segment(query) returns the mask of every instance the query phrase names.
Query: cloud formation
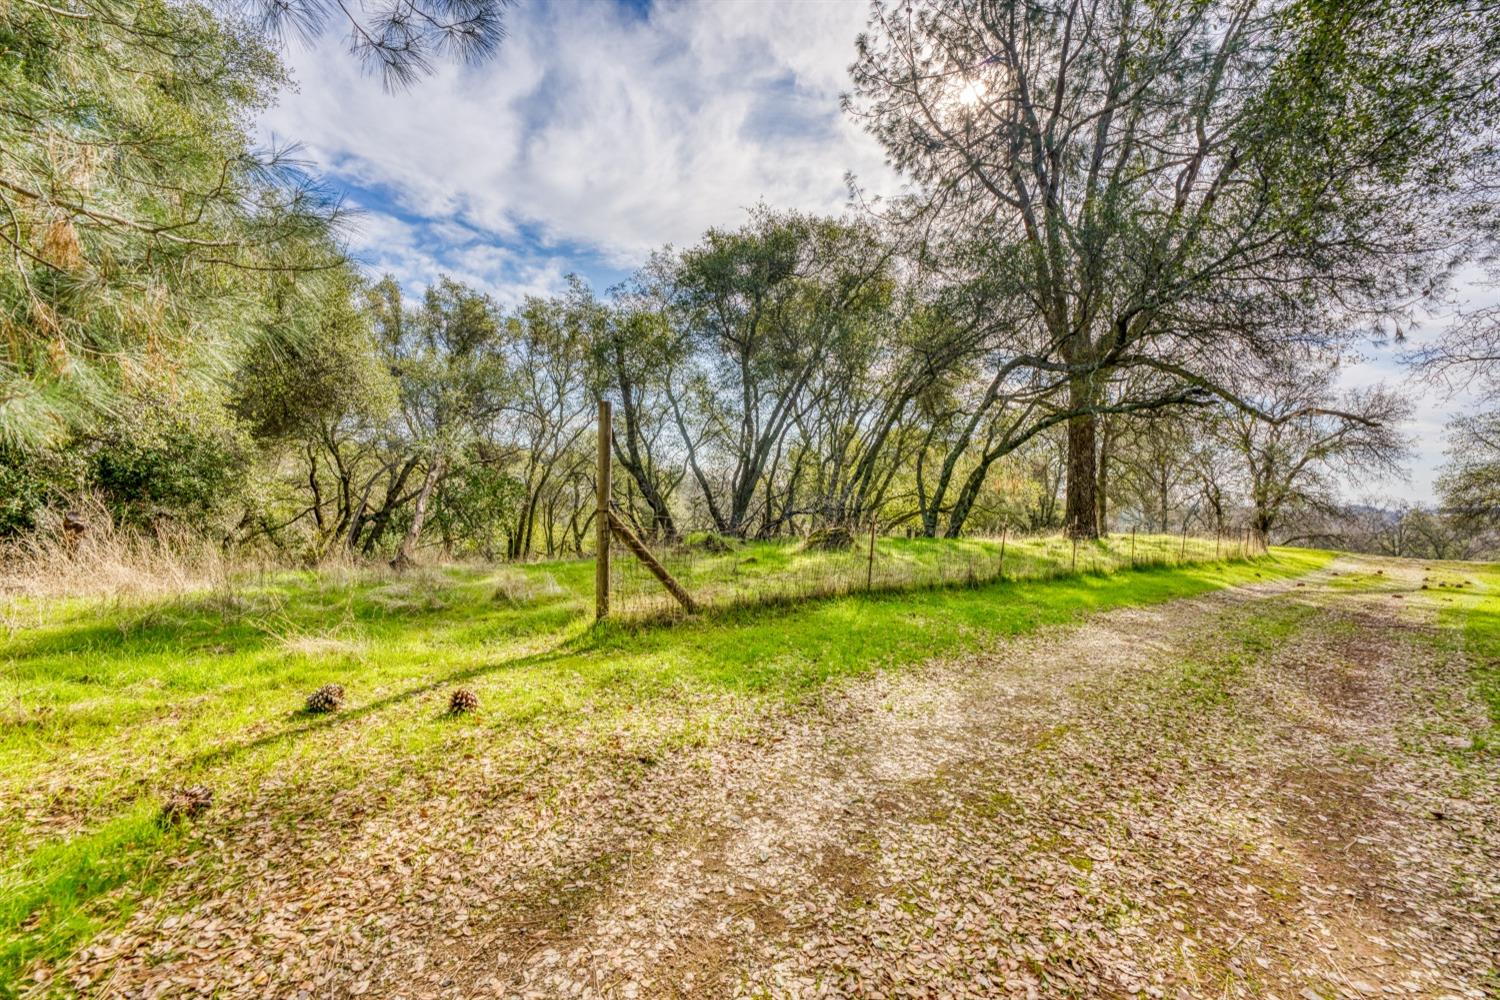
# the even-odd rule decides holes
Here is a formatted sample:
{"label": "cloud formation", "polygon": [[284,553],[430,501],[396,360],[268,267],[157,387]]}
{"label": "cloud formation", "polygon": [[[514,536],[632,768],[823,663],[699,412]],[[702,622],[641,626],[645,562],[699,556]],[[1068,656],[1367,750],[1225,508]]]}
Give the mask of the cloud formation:
{"label": "cloud formation", "polygon": [[371,263],[420,284],[433,269],[465,271],[505,298],[571,269],[618,271],[636,266],[655,246],[692,242],[710,225],[734,224],[757,201],[812,211],[838,211],[847,201],[846,171],[884,192],[898,186],[877,144],[841,114],[838,101],[867,8],[862,2],[657,3],[648,9],[576,2],[522,4],[512,14],[510,35],[497,59],[480,67],[447,67],[406,94],[388,95],[342,51],[342,40],[330,37],[288,55],[299,88],[262,119],[267,137],[298,140],[318,169],[351,189],[353,202],[367,214],[355,248]]}

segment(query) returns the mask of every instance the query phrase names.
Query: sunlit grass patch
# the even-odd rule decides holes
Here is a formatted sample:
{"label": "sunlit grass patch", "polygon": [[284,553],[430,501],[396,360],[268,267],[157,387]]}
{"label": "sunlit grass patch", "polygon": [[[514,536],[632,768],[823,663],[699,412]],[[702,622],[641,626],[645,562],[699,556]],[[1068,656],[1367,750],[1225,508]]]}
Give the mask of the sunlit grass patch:
{"label": "sunlit grass patch", "polygon": [[1473,749],[1480,752],[1500,750],[1500,568],[1493,564],[1451,564],[1428,571],[1429,577],[1451,585],[1443,588],[1436,597],[1439,602],[1439,622],[1459,631],[1465,655],[1469,663],[1475,692],[1487,709],[1489,720],[1488,730],[1473,734]]}

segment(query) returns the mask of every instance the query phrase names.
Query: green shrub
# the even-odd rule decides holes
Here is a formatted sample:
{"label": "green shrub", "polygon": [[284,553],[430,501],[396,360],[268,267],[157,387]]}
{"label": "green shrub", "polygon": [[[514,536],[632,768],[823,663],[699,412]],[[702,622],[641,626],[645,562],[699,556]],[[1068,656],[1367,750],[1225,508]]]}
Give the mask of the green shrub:
{"label": "green shrub", "polygon": [[254,455],[252,441],[242,426],[217,400],[197,396],[171,400],[159,396],[142,401],[109,427],[90,447],[90,480],[104,497],[118,523],[146,526],[163,516],[203,527],[242,500]]}

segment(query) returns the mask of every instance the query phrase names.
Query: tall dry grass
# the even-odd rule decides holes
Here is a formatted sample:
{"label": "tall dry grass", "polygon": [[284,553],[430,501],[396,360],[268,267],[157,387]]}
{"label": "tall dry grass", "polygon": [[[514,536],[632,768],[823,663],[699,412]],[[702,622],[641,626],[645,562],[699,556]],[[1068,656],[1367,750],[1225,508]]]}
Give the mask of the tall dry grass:
{"label": "tall dry grass", "polygon": [[163,524],[151,532],[117,526],[101,503],[84,501],[69,512],[83,527],[82,531],[69,530],[60,514],[44,511],[34,531],[0,546],[0,597],[65,597],[72,596],[151,597],[195,591],[231,588],[236,581],[286,567],[286,561],[266,552],[228,550],[196,530]]}
{"label": "tall dry grass", "polygon": [[[130,603],[207,594],[231,607],[249,591],[264,590],[271,578],[293,572],[314,572],[320,585],[333,588],[362,583],[398,582],[405,587],[442,588],[442,570],[479,564],[436,558],[435,551],[420,554],[415,566],[394,570],[384,558],[367,559],[340,546],[314,562],[288,551],[223,545],[189,526],[162,524],[149,531],[115,525],[103,503],[86,501],[75,504],[70,513],[84,523],[83,532],[69,531],[61,514],[45,511],[33,532],[0,545],[0,602],[11,604],[31,598],[47,599],[66,598],[102,599]],[[518,578],[510,586],[518,593],[547,588],[547,581]]]}

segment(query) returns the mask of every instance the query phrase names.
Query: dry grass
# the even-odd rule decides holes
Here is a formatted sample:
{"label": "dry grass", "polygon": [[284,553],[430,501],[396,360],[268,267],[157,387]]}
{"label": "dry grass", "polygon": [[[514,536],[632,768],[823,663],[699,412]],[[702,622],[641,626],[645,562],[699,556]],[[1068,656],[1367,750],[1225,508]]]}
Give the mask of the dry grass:
{"label": "dry grass", "polygon": [[243,600],[245,591],[263,589],[274,576],[294,570],[314,569],[321,580],[331,587],[386,579],[409,586],[439,583],[434,573],[420,567],[404,572],[393,570],[382,560],[366,560],[339,547],[310,566],[276,550],[226,546],[187,526],[162,525],[149,532],[115,524],[102,503],[95,501],[72,511],[87,526],[80,534],[68,531],[60,514],[47,511],[34,532],[0,546],[0,598],[111,598],[125,602],[208,594],[229,608]]}
{"label": "dry grass", "polygon": [[197,532],[182,528],[163,527],[150,534],[117,526],[100,503],[88,504],[79,513],[86,529],[76,534],[65,529],[61,516],[48,512],[37,530],[0,548],[0,595],[29,597],[122,596],[146,597],[230,588],[231,580],[272,569],[272,561],[265,556],[244,552],[229,552]]}

